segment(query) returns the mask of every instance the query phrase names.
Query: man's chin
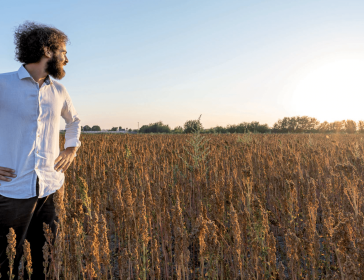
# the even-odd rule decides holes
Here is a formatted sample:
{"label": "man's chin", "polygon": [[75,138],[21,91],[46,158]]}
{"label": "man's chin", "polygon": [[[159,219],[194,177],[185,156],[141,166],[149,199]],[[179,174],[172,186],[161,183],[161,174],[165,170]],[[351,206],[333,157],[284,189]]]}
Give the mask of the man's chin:
{"label": "man's chin", "polygon": [[53,74],[49,74],[51,77],[57,80],[60,80],[64,78],[66,74],[67,73],[63,70],[61,73]]}

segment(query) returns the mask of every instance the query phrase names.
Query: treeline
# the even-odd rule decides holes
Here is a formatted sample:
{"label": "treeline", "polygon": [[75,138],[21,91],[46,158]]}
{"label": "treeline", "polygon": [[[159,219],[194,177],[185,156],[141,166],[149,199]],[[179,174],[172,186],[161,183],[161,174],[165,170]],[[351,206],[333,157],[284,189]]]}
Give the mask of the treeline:
{"label": "treeline", "polygon": [[87,125],[83,126],[81,126],[81,131],[101,131],[101,130],[100,126],[96,125],[95,125],[91,127]]}
{"label": "treeline", "polygon": [[266,124],[261,124],[256,121],[250,122],[243,122],[237,125],[217,126],[212,128],[204,129],[200,120],[192,120],[185,122],[184,127],[178,126],[173,129],[171,129],[169,125],[164,124],[161,122],[152,123],[148,125],[144,125],[140,128],[139,133],[191,133],[198,130],[202,133],[357,133],[355,132],[364,133],[364,121],[356,122],[352,120],[346,120],[331,122],[326,121],[321,123],[315,118],[304,116],[296,116],[294,117],[287,117],[280,119],[271,127]]}
{"label": "treeline", "polygon": [[195,131],[199,131],[202,133],[245,133],[249,132],[256,133],[267,133],[271,130],[267,124],[261,124],[258,122],[252,122],[250,123],[244,122],[237,125],[229,125],[226,127],[218,126],[208,129],[204,129],[199,118],[198,120],[190,120],[184,123],[184,127],[178,126],[172,129],[167,125],[160,121],[161,122],[152,123],[148,125],[144,125],[140,128],[139,133],[173,133],[177,134],[184,133],[192,133]]}
{"label": "treeline", "polygon": [[[91,127],[88,125],[84,125],[86,126],[81,126],[81,131],[101,131],[101,127],[97,125],[95,125]],[[139,131],[134,129],[123,128],[121,126],[117,127],[112,127],[112,129],[106,131],[112,131],[129,132],[135,132]]]}
{"label": "treeline", "polygon": [[331,122],[326,121],[321,123],[315,118],[304,116],[302,117],[298,116],[296,117],[286,117],[277,121],[274,125],[272,129],[272,133],[328,133],[347,133],[364,132],[364,121],[356,122],[352,120],[346,120]]}
{"label": "treeline", "polygon": [[[168,125],[161,121],[144,125],[138,130],[119,127],[113,127],[110,131],[117,131],[133,133],[172,133],[176,134],[187,133],[192,133],[195,131],[199,131],[202,133],[357,133],[355,132],[364,133],[364,121],[360,121],[356,122],[352,120],[346,120],[331,122],[326,121],[321,123],[315,118],[304,116],[296,116],[294,117],[287,117],[280,119],[270,128],[267,124],[262,124],[256,121],[250,122],[243,122],[236,125],[218,126],[206,129],[203,126],[200,119],[186,121],[183,126],[178,126],[173,129]],[[86,125],[82,127],[82,131],[101,131],[101,127],[97,125],[91,126]]]}

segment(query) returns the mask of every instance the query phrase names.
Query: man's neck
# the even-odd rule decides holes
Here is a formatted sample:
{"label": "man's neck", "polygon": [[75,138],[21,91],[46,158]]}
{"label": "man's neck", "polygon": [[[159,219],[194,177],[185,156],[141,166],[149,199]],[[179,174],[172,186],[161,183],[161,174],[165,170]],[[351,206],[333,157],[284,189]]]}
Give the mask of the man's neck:
{"label": "man's neck", "polygon": [[34,80],[36,82],[39,84],[39,88],[41,87],[48,75],[48,74],[45,70],[46,65],[42,62],[44,61],[41,61],[37,63],[32,63],[24,65],[25,68]]}

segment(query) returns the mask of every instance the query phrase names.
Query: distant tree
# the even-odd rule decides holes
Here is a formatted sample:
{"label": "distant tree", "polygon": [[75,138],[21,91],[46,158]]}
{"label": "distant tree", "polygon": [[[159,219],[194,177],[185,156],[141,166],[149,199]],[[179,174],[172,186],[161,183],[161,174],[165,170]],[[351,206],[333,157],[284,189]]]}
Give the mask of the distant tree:
{"label": "distant tree", "polygon": [[225,128],[221,126],[217,126],[211,129],[214,131],[212,132],[217,133],[224,133],[228,132],[228,128]]}
{"label": "distant tree", "polygon": [[307,116],[298,116],[294,117],[286,117],[282,119],[280,119],[274,124],[273,128],[273,132],[281,133],[285,133],[289,132],[293,133],[308,132],[316,132],[318,128],[320,123],[316,118],[312,118]]}
{"label": "distant tree", "polygon": [[330,123],[330,131],[337,133],[343,132],[344,131],[345,121],[345,120],[341,121],[337,121]]}
{"label": "distant tree", "polygon": [[123,131],[122,127],[120,125],[118,128],[118,131]]}
{"label": "distant tree", "polygon": [[[236,126],[236,131],[234,132],[239,133],[245,133],[250,132],[250,129],[253,129],[253,126],[247,122],[243,122],[241,123]],[[230,132],[232,132],[231,130]]]}
{"label": "distant tree", "polygon": [[318,132],[322,133],[326,133],[330,132],[330,126],[328,122],[326,121],[324,122],[319,124],[318,129],[317,127]]}
{"label": "distant tree", "polygon": [[270,128],[269,128],[268,124],[259,124],[256,129],[256,132],[262,133],[266,133],[270,132]]}
{"label": "distant tree", "polygon": [[140,133],[170,133],[171,131],[169,125],[164,125],[160,120],[159,122],[148,124],[150,125],[143,125],[139,130]]}
{"label": "distant tree", "polygon": [[100,126],[96,125],[95,124],[92,128],[92,131],[101,131],[101,130]]}
{"label": "distant tree", "polygon": [[295,133],[296,132],[315,132],[318,127],[320,123],[316,118],[312,118],[307,116],[302,116],[304,117],[296,117],[295,120],[297,124]]}
{"label": "distant tree", "polygon": [[204,129],[200,132],[202,133],[207,134],[215,133],[214,128],[210,128],[208,129]]}
{"label": "distant tree", "polygon": [[328,124],[329,132],[330,132],[334,133],[335,131],[335,124],[336,123],[332,122]]}
{"label": "distant tree", "polygon": [[178,133],[183,133],[184,132],[182,127],[180,126],[178,126],[174,128],[172,132],[175,133],[180,134]]}
{"label": "distant tree", "polygon": [[358,130],[361,134],[362,133],[364,132],[364,121],[359,121],[358,124]]}
{"label": "distant tree", "polygon": [[287,117],[282,118],[284,119],[279,119],[273,126],[273,132],[278,133],[286,133],[288,132],[289,122],[289,118]]}
{"label": "distant tree", "polygon": [[344,125],[345,127],[345,131],[348,133],[355,133],[357,128],[356,122],[355,122],[352,120],[346,120]]}
{"label": "distant tree", "polygon": [[184,132],[187,133],[192,133],[194,132],[203,130],[203,127],[201,121],[200,122],[201,114],[200,117],[196,120],[190,120],[185,122],[184,127]]}
{"label": "distant tree", "polygon": [[222,129],[220,128],[222,127],[219,127],[215,130],[218,131],[222,131],[219,133],[228,133],[226,132],[232,133],[236,133],[238,131],[239,125],[227,125],[227,127]]}
{"label": "distant tree", "polygon": [[92,129],[90,126],[86,125],[83,127],[83,131],[91,131]]}
{"label": "distant tree", "polygon": [[[250,123],[243,123],[240,125],[240,129],[237,132],[252,132],[256,133],[257,132],[261,133],[265,133],[269,131],[269,128],[267,124],[261,124],[258,122],[254,121]],[[241,129],[245,129],[242,131],[241,130]]]}
{"label": "distant tree", "polygon": [[118,129],[118,127],[112,127],[111,131],[117,131]]}

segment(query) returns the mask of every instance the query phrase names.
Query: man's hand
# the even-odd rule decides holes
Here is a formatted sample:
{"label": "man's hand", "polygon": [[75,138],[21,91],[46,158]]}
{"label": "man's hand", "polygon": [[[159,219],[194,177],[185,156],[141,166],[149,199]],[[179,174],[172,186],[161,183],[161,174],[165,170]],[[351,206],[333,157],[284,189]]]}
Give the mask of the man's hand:
{"label": "man's hand", "polygon": [[12,180],[9,178],[5,178],[7,177],[11,177],[15,178],[17,175],[15,174],[15,170],[8,168],[4,167],[0,167],[0,181],[6,181],[10,182]]}
{"label": "man's hand", "polygon": [[75,156],[77,148],[75,147],[68,147],[67,149],[62,151],[56,159],[55,162],[55,167],[54,167],[57,172],[59,171],[63,172],[62,173],[66,171],[72,162]]}

